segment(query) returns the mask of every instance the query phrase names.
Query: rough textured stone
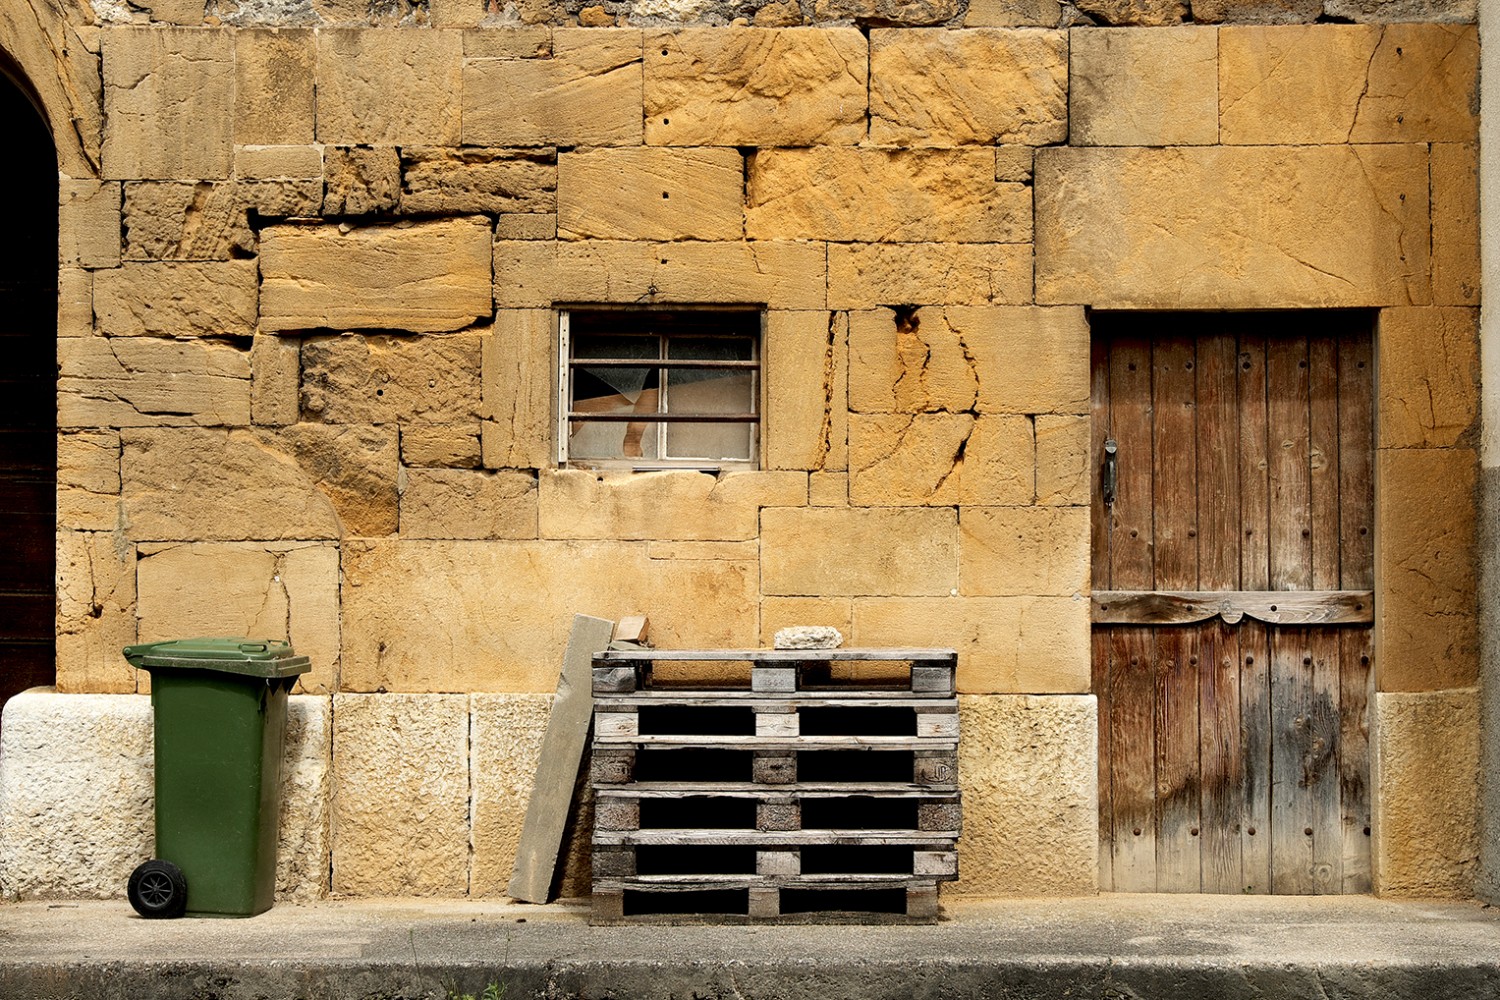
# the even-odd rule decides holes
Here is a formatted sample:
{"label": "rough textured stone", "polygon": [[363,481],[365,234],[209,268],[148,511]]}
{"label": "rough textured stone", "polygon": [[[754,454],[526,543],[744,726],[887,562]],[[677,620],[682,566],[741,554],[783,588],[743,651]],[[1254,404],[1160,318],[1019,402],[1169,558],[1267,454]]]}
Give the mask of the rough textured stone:
{"label": "rough textured stone", "polygon": [[886,25],[921,26],[942,24],[955,18],[963,10],[959,0],[813,0],[813,19],[819,22],[828,21],[853,20],[862,25],[882,26]]}
{"label": "rough textured stone", "polygon": [[818,622],[837,629],[846,636],[852,634],[853,610],[853,600],[847,597],[764,597],[761,603],[761,631],[760,646],[772,646],[776,632],[797,622]]}
{"label": "rough textured stone", "polygon": [[94,280],[94,311],[99,332],[107,335],[220,336],[250,336],[255,330],[257,306],[257,267],[253,259],[218,262],[127,263],[116,269],[97,271]]}
{"label": "rough textured stone", "polygon": [[29,4],[9,4],[0,16],[0,48],[7,53],[14,76],[27,82],[30,95],[55,138],[59,170],[73,177],[94,176],[98,172],[103,102],[99,55],[100,31],[83,8],[67,4]]}
{"label": "rough textured stone", "polygon": [[1442,448],[1477,443],[1479,411],[1479,318],[1476,309],[1450,307],[1446,308],[1400,308],[1383,310],[1380,314],[1377,344],[1379,380],[1378,419],[1378,445],[1384,448]]}
{"label": "rough textured stone", "polygon": [[256,246],[255,236],[249,226],[246,207],[235,184],[230,182],[212,183],[141,182],[125,184],[123,214],[125,247],[124,258],[128,260],[223,260],[253,254]]}
{"label": "rough textured stone", "polygon": [[89,337],[58,340],[58,422],[61,427],[117,427],[177,425],[241,425],[249,423],[251,396],[249,352],[220,342],[167,340],[158,338],[119,338]]}
{"label": "rough textured stone", "polygon": [[762,150],[749,158],[746,234],[753,239],[799,239],[865,242],[943,242],[1022,243],[1032,238],[1031,190],[1023,185],[994,182],[994,152],[987,149],[939,150],[896,150],[817,147],[808,149]]}
{"label": "rough textured stone", "polygon": [[870,35],[870,139],[874,144],[897,146],[947,146],[1009,142],[1040,145],[1062,142],[1068,138],[1068,36],[1065,32],[1019,31],[978,28],[961,31],[875,30]]}
{"label": "rough textured stone", "polygon": [[345,541],[343,544],[344,649],[341,683],[346,690],[553,691],[573,614],[586,613],[614,619],[649,608],[652,640],[664,648],[737,648],[755,644],[757,611],[756,567],[753,561],[650,559],[645,543],[616,542]]}
{"label": "rough textured stone", "polygon": [[960,845],[960,880],[943,890],[964,895],[1040,896],[1091,895],[1097,889],[1097,707],[1093,696],[1011,697],[967,697],[960,699],[959,781],[963,793],[964,833]]}
{"label": "rough textured stone", "polygon": [[931,646],[956,648],[959,652],[958,689],[966,693],[1087,693],[1091,686],[1089,601],[1083,597],[1022,597],[856,597],[852,645]]}
{"label": "rough textured stone", "polygon": [[1359,22],[1377,22],[1434,21],[1472,23],[1478,18],[1478,0],[1324,0],[1324,11],[1328,16],[1346,18]]}
{"label": "rough textured stone", "polygon": [[1227,144],[1376,143],[1386,142],[1473,141],[1477,125],[1478,36],[1475,27],[1426,24],[1382,26],[1326,25],[1224,28],[1220,33],[1220,96],[1222,141]]}
{"label": "rough textured stone", "polygon": [[493,329],[482,340],[482,441],[483,465],[492,468],[543,468],[552,463],[554,406],[551,375],[556,339],[556,323],[552,310],[525,310],[505,309],[498,311]]}
{"label": "rough textured stone", "polygon": [[501,240],[555,240],[557,236],[557,219],[555,213],[539,214],[528,214],[501,215],[496,223],[496,239]]}
{"label": "rough textured stone", "polygon": [[463,141],[465,145],[518,146],[592,146],[639,145],[643,139],[642,34],[638,29],[568,29],[554,30],[551,58],[521,59],[475,59],[463,64]]}
{"label": "rough textured stone", "polygon": [[852,415],[850,419],[850,472],[849,499],[852,504],[880,506],[921,504],[930,505],[997,503],[1023,504],[1032,502],[1034,487],[1032,425],[1026,417],[1007,415],[974,415],[970,413]]}
{"label": "rough textured stone", "polygon": [[1129,32],[1081,29],[1070,32],[1069,142],[1074,145],[1135,146],[1199,145],[1217,143],[1219,131],[1217,29],[1203,27],[1181,27],[1149,32]]}
{"label": "rough textured stone", "polygon": [[1028,244],[912,244],[908,243],[852,244],[829,244],[829,309],[871,309],[881,305],[903,304],[916,305],[948,304],[961,305],[1021,304],[1032,301],[1032,251]]}
{"label": "rough textured stone", "polygon": [[462,896],[468,889],[469,799],[468,695],[377,694],[335,694],[333,727],[332,892],[353,895]]}
{"label": "rough textured stone", "polygon": [[847,506],[849,502],[849,476],[847,472],[812,472],[809,476],[809,504],[813,506]]}
{"label": "rough textured stone", "polygon": [[79,268],[63,267],[58,271],[58,299],[57,334],[58,338],[91,336],[94,332],[93,297],[93,272]]}
{"label": "rough textured stone", "polygon": [[444,424],[419,423],[403,426],[400,431],[401,460],[404,465],[419,467],[476,468],[481,465],[481,448],[480,425],[477,420],[462,423]]}
{"label": "rough textured stone", "polygon": [[511,23],[502,25],[490,24],[481,29],[463,32],[464,56],[469,59],[488,58],[545,58],[552,52],[552,28],[537,23],[524,25]]}
{"label": "rough textured stone", "polygon": [[1185,0],[1082,0],[1077,5],[1082,13],[1092,18],[1095,23],[1114,26],[1160,27],[1178,24],[1188,18],[1189,9]]}
{"label": "rough textured stone", "polygon": [[845,316],[820,312],[795,312],[777,311],[767,314],[763,364],[766,372],[762,462],[767,469],[842,470],[847,467],[847,360],[848,326]]}
{"label": "rough textured stone", "polygon": [[320,179],[324,176],[323,147],[309,144],[291,145],[263,144],[256,145],[235,145],[234,152],[234,173],[237,180],[245,181],[292,179]]}
{"label": "rough textured stone", "polygon": [[953,509],[905,509],[769,508],[761,513],[761,555],[762,593],[782,596],[877,595],[899,594],[926,595],[948,594],[957,584],[957,517]]}
{"label": "rough textured stone", "polygon": [[401,190],[401,168],[397,150],[391,146],[359,147],[330,147],[325,148],[323,174],[325,185],[321,212],[325,215],[359,215],[395,209]]}
{"label": "rough textured stone", "polygon": [[271,226],[261,234],[262,330],[274,330],[323,327],[337,329],[378,328],[428,332],[457,330],[490,313],[490,227],[482,217],[464,217],[428,222],[354,228],[346,232],[339,226]]}
{"label": "rough textured stone", "polygon": [[316,61],[313,31],[305,29],[284,29],[276,31],[242,30],[234,33],[235,66],[234,140],[241,144],[269,145],[310,143],[314,141]]}
{"label": "rough textured stone", "polygon": [[328,693],[338,676],[339,638],[339,557],[335,546],[323,543],[201,543],[141,546],[136,567],[139,641],[148,642],[208,634],[289,640],[299,654],[310,656],[313,669],[297,679],[297,693]]}
{"label": "rough textured stone", "polygon": [[[1045,149],[1037,154],[1036,294],[1040,303],[1087,302],[1096,307],[1210,309],[1421,304],[1429,300],[1426,162],[1420,147],[1407,146],[1297,147],[1146,149]],[[1285,198],[1266,199],[1266,189],[1288,192]]]}
{"label": "rough textured stone", "polygon": [[297,422],[300,416],[300,363],[301,343],[296,339],[271,335],[258,335],[253,339],[250,354],[251,376],[251,417],[254,424],[262,426],[286,426]]}
{"label": "rough textured stone", "polygon": [[473,852],[468,893],[475,897],[505,896],[512,873],[522,827],[534,787],[535,773],[550,712],[551,696],[544,694],[476,694],[471,697],[470,738],[471,811]]}
{"label": "rough textured stone", "polygon": [[401,495],[400,534],[408,538],[475,539],[486,538],[530,539],[538,537],[537,504],[537,480],[530,472],[498,472],[451,469],[414,469],[406,472]]}
{"label": "rough textured stone", "polygon": [[992,27],[1017,27],[1034,26],[1050,28],[1058,26],[1062,18],[1063,8],[1059,0],[971,0],[963,23],[965,28]]}
{"label": "rough textured stone", "polygon": [[74,530],[112,531],[119,526],[120,479],[120,438],[116,431],[60,434],[57,438],[57,515],[60,523]]}
{"label": "rough textured stone", "polygon": [[1475,493],[1477,485],[1477,463],[1474,451],[1458,448],[1381,450],[1377,457],[1377,522],[1378,536],[1376,578],[1382,582],[1377,607],[1377,687],[1383,691],[1426,691],[1471,686],[1478,676],[1478,643],[1476,613]]}
{"label": "rough textured stone", "polygon": [[277,899],[306,903],[325,897],[329,889],[330,856],[332,732],[331,699],[325,696],[293,696],[289,698],[280,785],[281,797],[277,867]]}
{"label": "rough textured stone", "polygon": [[312,178],[252,181],[238,183],[236,192],[244,207],[252,213],[252,225],[257,219],[286,218],[310,218],[318,216],[324,195],[322,179]]}
{"label": "rough textured stone", "polygon": [[230,33],[179,28],[111,27],[102,37],[105,120],[102,176],[109,179],[214,179],[228,176],[230,171],[235,79],[233,41]]}
{"label": "rough textured stone", "polygon": [[1036,416],[1034,430],[1036,454],[1036,500],[1037,504],[1073,505],[1088,506],[1091,500],[1090,418],[1081,416],[1061,416],[1044,414]]}
{"label": "rough textured stone", "polygon": [[321,29],[317,35],[317,140],[332,144],[457,145],[460,139],[460,105],[462,54],[462,35],[456,31]]}
{"label": "rough textured stone", "polygon": [[548,308],[558,301],[646,304],[674,302],[731,303],[761,302],[773,309],[822,309],[826,302],[826,255],[823,243],[757,240],[744,243],[694,243],[662,244],[626,241],[512,241],[495,244],[495,298],[509,307]]}
{"label": "rough textured stone", "polygon": [[544,538],[573,539],[636,539],[737,540],[756,538],[761,509],[767,506],[790,507],[806,505],[807,476],[796,472],[743,471],[714,474],[691,471],[601,473],[565,469],[543,471],[540,478],[541,534]]}
{"label": "rough textured stone", "polygon": [[1324,12],[1324,3],[1320,0],[1196,0],[1192,4],[1193,20],[1202,23],[1290,24],[1315,22]]}
{"label": "rough textured stone", "polygon": [[135,692],[136,674],[119,653],[122,647],[137,641],[135,547],[125,542],[118,532],[104,533],[60,531],[57,543],[57,642],[56,677],[58,689],[65,692]]}
{"label": "rough textured stone", "polygon": [[1480,257],[1478,171],[1478,150],[1474,144],[1437,143],[1432,145],[1430,154],[1433,302],[1440,305],[1473,305],[1479,301],[1481,281],[1479,266]]}
{"label": "rough textured stone", "polygon": [[843,645],[843,637],[837,628],[829,626],[792,626],[780,629],[775,633],[773,644],[775,649],[834,649]]}
{"label": "rough textured stone", "polygon": [[481,397],[481,336],[473,331],[442,337],[401,337],[381,335],[312,336],[303,341],[301,356],[303,410],[324,421],[339,424],[379,424],[420,421],[446,423],[478,416]]}
{"label": "rough textured stone", "polygon": [[558,236],[563,239],[736,240],[743,234],[744,159],[736,149],[635,149],[600,149],[561,154],[558,159]]}
{"label": "rough textured stone", "polygon": [[960,591],[966,595],[993,596],[1071,596],[1088,590],[1090,567],[1090,511],[1085,507],[966,507],[960,510]]}
{"label": "rough textured stone", "polygon": [[121,193],[119,184],[88,179],[78,180],[59,178],[59,212],[58,217],[59,263],[63,266],[79,266],[92,268],[117,266],[121,258]]}
{"label": "rough textured stone", "polygon": [[995,146],[995,180],[1000,181],[1009,181],[1029,183],[1033,180],[1034,170],[1035,148],[1028,146]]}
{"label": "rough textured stone", "polygon": [[1377,694],[1375,700],[1374,764],[1375,802],[1375,838],[1372,846],[1376,893],[1392,897],[1471,897],[1478,866],[1480,814],[1477,777],[1480,773],[1479,693],[1472,688],[1415,694]]}
{"label": "rough textured stone", "polygon": [[645,42],[644,85],[646,143],[667,146],[805,146],[821,144],[855,144],[865,139],[868,80],[868,46],[864,35],[852,28],[740,29],[701,28],[648,35]]}
{"label": "rough textured stone", "polygon": [[532,150],[408,147],[401,150],[401,180],[400,211],[407,213],[550,213],[556,212],[557,158],[555,150]]}

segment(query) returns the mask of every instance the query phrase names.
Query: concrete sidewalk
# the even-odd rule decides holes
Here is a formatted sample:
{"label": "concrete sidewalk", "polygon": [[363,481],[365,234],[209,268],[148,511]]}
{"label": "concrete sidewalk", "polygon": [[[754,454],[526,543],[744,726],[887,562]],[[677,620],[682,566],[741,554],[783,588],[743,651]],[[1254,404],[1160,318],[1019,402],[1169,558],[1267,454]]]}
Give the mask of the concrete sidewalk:
{"label": "concrete sidewalk", "polygon": [[636,926],[590,929],[581,904],[538,906],[458,901],[364,900],[281,906],[250,920],[141,921],[125,902],[23,903],[0,906],[0,998],[263,1000],[386,1000],[479,994],[492,982],[510,999],[722,998],[824,1000],[891,998],[1191,998],[1364,997],[1456,1000],[1500,998],[1500,911],[1466,903],[1386,901],[1363,897],[1303,898],[1111,895],[1085,899],[976,901],[944,900],[944,920],[935,926]]}

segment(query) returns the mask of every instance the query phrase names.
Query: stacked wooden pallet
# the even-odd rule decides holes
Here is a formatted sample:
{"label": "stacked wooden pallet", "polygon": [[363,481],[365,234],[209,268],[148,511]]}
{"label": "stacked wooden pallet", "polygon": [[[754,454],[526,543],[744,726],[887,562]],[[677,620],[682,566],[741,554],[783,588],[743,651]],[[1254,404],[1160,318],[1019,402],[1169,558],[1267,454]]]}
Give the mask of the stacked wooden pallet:
{"label": "stacked wooden pallet", "polygon": [[[594,729],[590,777],[595,795],[592,921],[607,923],[695,918],[734,921],[846,919],[933,921],[938,917],[937,884],[956,878],[961,809],[957,780],[958,715],[954,687],[955,652],[942,649],[726,650],[667,651],[642,649],[605,651],[593,657]],[[749,665],[748,683],[722,680],[692,684],[694,670],[722,678],[726,660]],[[652,668],[672,660],[680,676],[668,684]],[[882,667],[880,682],[867,677],[873,667]]]}

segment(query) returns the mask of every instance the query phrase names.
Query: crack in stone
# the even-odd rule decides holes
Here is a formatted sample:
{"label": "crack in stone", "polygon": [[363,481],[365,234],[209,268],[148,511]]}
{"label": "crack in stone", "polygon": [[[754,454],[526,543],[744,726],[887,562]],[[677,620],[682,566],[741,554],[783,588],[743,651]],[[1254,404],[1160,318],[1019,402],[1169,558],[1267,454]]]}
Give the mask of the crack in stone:
{"label": "crack in stone", "polygon": [[827,339],[824,361],[824,412],[819,434],[818,454],[814,458],[813,471],[822,471],[826,468],[828,459],[832,449],[832,433],[838,313],[830,312],[829,317]]}
{"label": "crack in stone", "polygon": [[1386,28],[1382,25],[1376,40],[1365,69],[1363,87],[1355,102],[1354,111],[1350,125],[1343,140],[1346,144],[1352,141],[1351,137],[1359,122],[1363,103],[1370,90],[1371,69],[1385,41]]}

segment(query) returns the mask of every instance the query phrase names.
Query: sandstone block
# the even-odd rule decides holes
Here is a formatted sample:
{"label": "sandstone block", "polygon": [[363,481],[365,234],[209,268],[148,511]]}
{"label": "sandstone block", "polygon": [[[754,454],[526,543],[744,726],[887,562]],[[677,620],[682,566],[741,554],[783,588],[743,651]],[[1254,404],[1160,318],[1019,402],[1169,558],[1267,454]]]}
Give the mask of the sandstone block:
{"label": "sandstone block", "polygon": [[641,149],[600,149],[561,154],[558,158],[558,236],[563,239],[736,240],[743,234],[744,160],[736,149]]}
{"label": "sandstone block", "polygon": [[57,687],[62,692],[102,692],[125,693],[136,691],[135,672],[119,653],[122,647],[137,641],[135,547],[124,541],[118,533],[59,531],[57,543]]}
{"label": "sandstone block", "polygon": [[845,636],[851,635],[853,603],[849,597],[764,597],[761,603],[761,646],[773,645],[775,633],[798,622],[814,622],[838,629]]}
{"label": "sandstone block", "polygon": [[329,888],[332,781],[332,705],[329,697],[293,695],[288,701],[281,779],[281,802],[277,875],[277,899],[308,902],[326,897]]}
{"label": "sandstone block", "polygon": [[979,305],[1029,303],[1032,296],[1032,249],[1026,244],[905,243],[883,244],[836,244],[829,244],[829,307],[833,309],[872,309],[885,303]]}
{"label": "sandstone block", "polygon": [[594,146],[639,145],[643,139],[642,34],[638,29],[572,29],[555,29],[550,58],[518,59],[471,59],[463,66],[463,143],[467,145],[516,146]]}
{"label": "sandstone block", "polygon": [[1041,145],[1066,141],[1068,134],[1068,35],[1061,31],[1022,31],[976,28],[962,31],[877,29],[870,34],[870,140],[874,144],[896,146],[952,146],[1006,142]]}
{"label": "sandstone block", "polygon": [[545,694],[476,694],[471,697],[470,738],[471,809],[473,853],[468,893],[474,897],[505,896],[511,876],[525,815],[534,789],[535,774],[550,713],[551,697]]}
{"label": "sandstone block", "polygon": [[267,331],[324,327],[336,329],[378,328],[430,333],[460,329],[490,312],[490,227],[482,217],[463,217],[429,222],[355,228],[345,232],[338,226],[271,226],[262,233],[260,266],[262,278],[262,328]]}
{"label": "sandstone block", "polygon": [[235,70],[234,137],[237,143],[260,145],[302,144],[314,142],[316,61],[314,31],[307,29],[253,30],[242,29],[234,33]]}
{"label": "sandstone block", "polygon": [[296,692],[326,694],[334,687],[340,651],[339,622],[339,559],[336,546],[324,543],[197,543],[141,546],[136,567],[140,642],[149,642],[203,634],[259,637],[290,640],[297,652],[312,658],[312,670],[298,678]]}
{"label": "sandstone block", "polygon": [[853,20],[859,23],[878,25],[918,26],[937,25],[950,21],[963,10],[958,0],[813,0],[813,18],[815,22]]}
{"label": "sandstone block", "polygon": [[93,336],[94,331],[93,298],[93,272],[79,268],[62,267],[58,273],[58,338]]}
{"label": "sandstone block", "polygon": [[117,266],[121,256],[121,193],[120,184],[89,179],[77,180],[59,177],[59,213],[58,217],[59,263],[63,266],[78,266],[92,268]]}
{"label": "sandstone block", "polygon": [[528,214],[501,215],[496,223],[496,240],[555,240],[557,236],[557,218],[555,213],[541,214]]}
{"label": "sandstone block", "polygon": [[263,219],[300,217],[311,218],[319,214],[324,195],[323,182],[318,178],[245,181],[237,184],[237,193],[244,207]]}
{"label": "sandstone block", "polygon": [[1471,688],[1411,694],[1377,693],[1374,707],[1375,837],[1372,845],[1375,891],[1383,897],[1471,897],[1478,866],[1481,821],[1477,777],[1481,772],[1479,736],[1481,727],[1478,691]]}
{"label": "sandstone block", "polygon": [[403,426],[400,431],[401,460],[404,465],[417,467],[476,468],[481,465],[481,448],[480,425],[478,421],[435,424],[420,423]]}
{"label": "sandstone block", "polygon": [[477,26],[487,13],[487,8],[481,5],[465,2],[465,0],[429,0],[429,22],[432,26],[441,28],[460,27],[471,28]]}
{"label": "sandstone block", "polygon": [[495,245],[495,300],[503,307],[550,308],[556,300],[630,304],[656,302],[765,303],[769,309],[822,309],[826,302],[826,252],[822,243],[758,240],[749,242],[661,244],[625,241],[502,242]]}
{"label": "sandstone block", "polygon": [[422,421],[448,423],[478,416],[481,397],[481,336],[473,331],[442,337],[403,337],[384,335],[311,336],[302,342],[302,408],[325,422],[339,424],[384,424]]}
{"label": "sandstone block", "polygon": [[538,493],[536,477],[529,472],[499,472],[453,469],[413,469],[407,471],[401,493],[400,532],[403,537],[462,539],[500,538],[525,539],[538,537]]}
{"label": "sandstone block", "polygon": [[804,626],[787,627],[777,630],[774,636],[773,645],[775,649],[835,649],[843,645],[843,637],[838,629],[830,626]]}
{"label": "sandstone block", "polygon": [[458,145],[460,139],[460,95],[462,84],[462,37],[458,31],[323,29],[317,33],[317,139],[330,144]]}
{"label": "sandstone block", "polygon": [[1331,17],[1347,18],[1354,21],[1379,23],[1413,21],[1435,21],[1473,24],[1478,18],[1477,0],[1325,0],[1325,12]]}
{"label": "sandstone block", "polygon": [[846,242],[934,242],[1025,243],[1032,237],[1031,190],[1026,185],[994,182],[994,152],[988,149],[908,150],[825,147],[818,148],[761,150],[749,159],[745,233],[752,239],[804,239]]}
{"label": "sandstone block", "polygon": [[507,24],[503,25],[487,25],[483,29],[463,31],[464,56],[468,59],[489,58],[544,58],[552,53],[552,29],[544,24]]}
{"label": "sandstone block", "polygon": [[408,147],[401,150],[401,179],[400,210],[405,213],[554,213],[557,209],[557,156],[555,150],[538,150]]}
{"label": "sandstone block", "polygon": [[995,596],[1055,595],[1070,596],[1088,590],[1090,567],[1090,511],[1083,507],[1013,507],[987,506],[960,509],[960,589],[964,595]]}
{"label": "sandstone block", "polygon": [[249,226],[246,208],[237,186],[231,182],[193,184],[168,182],[139,182],[125,184],[123,215],[125,231],[125,259],[134,261],[155,260],[224,260],[252,254],[256,247],[256,238]]}
{"label": "sandstone block", "polygon": [[1069,142],[1074,145],[1132,146],[1210,145],[1218,141],[1218,30],[1204,27],[1176,27],[1147,33],[1100,29],[1081,29],[1070,32]]}
{"label": "sandstone block", "polygon": [[740,647],[755,644],[758,595],[754,561],[650,559],[645,544],[615,541],[507,542],[393,540],[343,543],[344,649],[341,682],[346,690],[403,690],[552,691],[574,612],[618,617],[648,611],[653,641],[664,648]]}
{"label": "sandstone block", "polygon": [[767,508],[761,516],[761,581],[764,594],[783,596],[931,595],[946,594],[957,586],[957,518],[954,509],[848,509],[844,508]]}
{"label": "sandstone block", "polygon": [[644,86],[646,143],[665,146],[807,146],[827,144],[857,144],[865,138],[868,83],[868,46],[864,35],[854,28],[742,29],[688,28],[680,31],[652,33],[645,40]]}
{"label": "sandstone block", "polygon": [[1193,19],[1198,23],[1254,24],[1312,23],[1324,13],[1324,4],[1319,0],[1198,0],[1192,4]]}
{"label": "sandstone block", "polygon": [[114,531],[119,525],[120,483],[120,441],[118,432],[105,432],[60,434],[57,438],[57,516],[60,524],[72,530]]}
{"label": "sandstone block", "polygon": [[762,432],[764,466],[771,469],[840,470],[847,468],[847,365],[848,323],[845,317],[819,312],[774,311],[767,315],[764,351],[765,387],[765,411]]}
{"label": "sandstone block", "polygon": [[849,476],[847,472],[812,472],[809,476],[809,504],[813,506],[849,506]]}
{"label": "sandstone block", "polygon": [[1383,691],[1428,691],[1472,685],[1478,676],[1478,638],[1476,633],[1475,492],[1477,485],[1476,455],[1471,449],[1384,449],[1377,455],[1377,531],[1382,543],[1377,549],[1377,578],[1382,584],[1377,607],[1378,688]]}
{"label": "sandstone block", "polygon": [[461,896],[467,892],[469,837],[468,695],[335,694],[333,730],[332,891],[350,895]]}
{"label": "sandstone block", "polygon": [[1478,148],[1471,144],[1438,143],[1431,146],[1430,158],[1431,186],[1433,300],[1436,305],[1473,305],[1479,301],[1481,280],[1479,270]]}
{"label": "sandstone block", "polygon": [[1035,26],[1047,28],[1057,27],[1062,20],[1062,4],[1057,0],[971,0],[963,23],[965,28],[992,27],[1018,27]]}
{"label": "sandstone block", "polygon": [[483,464],[490,468],[544,468],[552,463],[552,443],[554,439],[553,360],[557,334],[554,316],[550,310],[503,309],[497,312],[494,328],[482,340],[482,442]]}
{"label": "sandstone block", "polygon": [[767,506],[798,507],[807,504],[807,475],[795,472],[746,471],[711,474],[693,471],[598,473],[587,470],[544,470],[540,477],[540,530],[543,538],[591,539],[747,540],[757,537],[760,511]]}
{"label": "sandstone block", "polygon": [[1033,180],[1035,151],[1032,146],[996,146],[995,151],[995,180],[1000,181],[1009,181],[1029,183]]}
{"label": "sandstone block", "polygon": [[[1136,149],[1046,149],[1037,154],[1036,295],[1041,303],[1090,303],[1095,307],[1195,309],[1344,306],[1426,303],[1430,297],[1425,163],[1419,146],[1327,146],[1299,147]],[[1285,198],[1264,199],[1268,187],[1288,193]]]}
{"label": "sandstone block", "polygon": [[1478,37],[1474,26],[1426,24],[1249,26],[1226,28],[1220,34],[1220,96],[1222,141],[1227,144],[1247,144],[1468,142],[1476,136]]}
{"label": "sandstone block", "polygon": [[324,176],[323,147],[316,145],[249,144],[234,146],[234,176],[241,181],[300,179],[320,179]]}
{"label": "sandstone block", "polygon": [[1479,415],[1479,334],[1477,310],[1457,307],[1439,308],[1394,308],[1381,311],[1377,341],[1379,375],[1378,444],[1384,448],[1442,448],[1474,443]]}
{"label": "sandstone block", "polygon": [[391,210],[397,206],[401,190],[401,167],[397,149],[391,146],[361,147],[325,147],[323,175],[324,183],[322,215],[358,215]]}
{"label": "sandstone block", "polygon": [[961,697],[959,771],[965,818],[959,881],[943,890],[963,895],[1038,896],[1092,895],[1097,890],[1097,709],[1093,695],[1021,696]]}
{"label": "sandstone block", "polygon": [[800,6],[793,0],[781,0],[781,2],[767,3],[756,11],[752,21],[753,26],[764,28],[795,27],[805,23]]}
{"label": "sandstone block", "polygon": [[1092,497],[1090,421],[1088,417],[1041,414],[1034,419],[1036,458],[1036,500],[1037,504],[1089,506]]}
{"label": "sandstone block", "polygon": [[105,121],[102,174],[105,179],[211,179],[227,177],[230,172],[235,79],[233,39],[230,33],[178,28],[142,27],[111,27],[102,34]]}
{"label": "sandstone block", "polygon": [[257,312],[257,267],[254,259],[206,262],[127,263],[118,268],[95,272],[93,299],[98,332],[116,336],[249,336],[255,331]]}
{"label": "sandstone block", "polygon": [[1031,421],[1023,415],[940,413],[854,415],[850,416],[850,474],[849,499],[852,504],[877,506],[1030,503],[1034,497],[1033,436]]}
{"label": "sandstone block", "polygon": [[112,427],[183,425],[243,425],[250,421],[251,376],[249,352],[221,342],[124,337],[120,338],[90,337],[58,340],[58,420],[60,427]]}
{"label": "sandstone block", "polygon": [[[1091,684],[1089,602],[1085,597],[872,597],[855,599],[853,645],[903,645],[951,647],[959,650],[958,689],[965,693],[1088,693]],[[966,743],[974,745],[973,735],[965,733]]]}
{"label": "sandstone block", "polygon": [[284,426],[296,423],[300,417],[300,363],[301,343],[295,339],[270,335],[258,335],[253,339],[250,354],[251,376],[251,417],[254,424],[262,426]]}

